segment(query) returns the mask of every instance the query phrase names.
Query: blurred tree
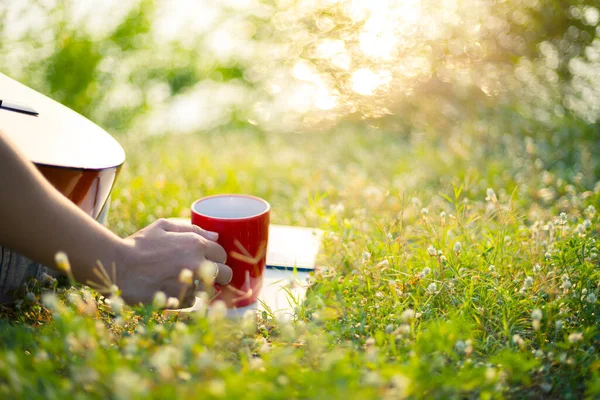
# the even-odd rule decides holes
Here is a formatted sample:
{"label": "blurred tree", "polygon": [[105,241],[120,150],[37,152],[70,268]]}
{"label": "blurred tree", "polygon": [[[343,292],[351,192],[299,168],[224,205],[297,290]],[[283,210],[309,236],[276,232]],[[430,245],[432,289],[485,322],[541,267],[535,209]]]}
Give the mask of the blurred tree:
{"label": "blurred tree", "polygon": [[[0,4],[0,66],[3,70],[114,131],[129,131],[137,121],[152,117],[156,110],[185,102],[200,112],[218,115],[196,129],[210,129],[226,123],[238,126],[258,125],[261,129],[287,131],[304,127],[329,127],[343,119],[408,127],[421,124],[447,126],[491,108],[505,107],[518,116],[549,122],[555,116],[573,112],[574,117],[596,122],[600,112],[594,101],[600,94],[589,72],[600,65],[594,45],[598,40],[598,1],[570,1],[506,0],[494,2],[468,2],[421,0],[365,2],[347,0],[288,2],[251,0],[243,7],[237,2],[206,0],[197,4],[148,0],[132,0],[126,12],[106,22],[107,29],[99,34],[74,18],[82,0],[47,2],[29,0],[19,4]],[[178,7],[184,8],[169,25],[174,34],[165,40],[158,31],[163,14]],[[22,34],[10,35],[10,24],[37,13],[46,18],[26,24]],[[210,96],[210,107],[199,100]]]}

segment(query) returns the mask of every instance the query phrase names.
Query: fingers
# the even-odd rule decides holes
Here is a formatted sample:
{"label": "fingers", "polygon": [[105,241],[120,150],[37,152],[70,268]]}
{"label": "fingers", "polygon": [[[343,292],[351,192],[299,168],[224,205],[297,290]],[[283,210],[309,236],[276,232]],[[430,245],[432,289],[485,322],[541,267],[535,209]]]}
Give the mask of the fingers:
{"label": "fingers", "polygon": [[218,271],[216,275],[215,282],[221,285],[226,285],[230,283],[232,279],[233,274],[232,269],[228,266],[224,264],[220,263],[215,263],[218,269]]}
{"label": "fingers", "polygon": [[190,233],[208,240],[209,241],[200,240],[196,237],[190,236],[189,239],[199,244],[203,251],[203,255],[209,260],[216,262],[224,263],[227,258],[227,252],[215,241],[219,238],[217,233],[204,230],[198,226],[178,221],[162,219],[158,222],[160,228],[165,230],[166,232],[189,235]]}
{"label": "fingers", "polygon": [[[168,233],[172,239],[176,239],[182,246],[178,248],[189,257],[193,260],[187,259],[193,263],[201,262],[204,259],[216,263],[224,264],[227,259],[227,254],[224,248],[216,242],[207,240],[195,234],[187,232],[188,233]],[[189,264],[189,262],[185,262],[185,264]]]}
{"label": "fingers", "polygon": [[227,259],[227,254],[223,247],[215,242],[208,241],[204,243],[204,254],[205,258],[211,261],[218,263],[225,263]]}
{"label": "fingers", "polygon": [[215,241],[218,239],[218,233],[210,231],[205,230],[195,225],[186,222],[175,220],[164,219],[160,219],[157,223],[159,227],[163,229],[167,232],[185,233],[189,232],[194,233],[203,237],[208,240]]}

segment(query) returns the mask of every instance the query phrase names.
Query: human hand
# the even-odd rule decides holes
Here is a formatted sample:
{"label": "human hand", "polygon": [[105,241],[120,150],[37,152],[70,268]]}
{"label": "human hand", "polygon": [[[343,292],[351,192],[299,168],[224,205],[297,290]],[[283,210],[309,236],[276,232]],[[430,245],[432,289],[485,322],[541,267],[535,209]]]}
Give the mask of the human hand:
{"label": "human hand", "polygon": [[121,295],[128,304],[151,303],[156,292],[161,290],[169,297],[177,297],[183,307],[193,304],[195,287],[180,281],[180,273],[184,268],[196,272],[203,261],[214,262],[218,270],[215,282],[226,286],[232,279],[232,270],[225,264],[227,256],[226,251],[215,241],[219,238],[217,233],[206,231],[194,225],[161,219],[125,239],[123,248],[117,258],[116,284],[121,291]]}

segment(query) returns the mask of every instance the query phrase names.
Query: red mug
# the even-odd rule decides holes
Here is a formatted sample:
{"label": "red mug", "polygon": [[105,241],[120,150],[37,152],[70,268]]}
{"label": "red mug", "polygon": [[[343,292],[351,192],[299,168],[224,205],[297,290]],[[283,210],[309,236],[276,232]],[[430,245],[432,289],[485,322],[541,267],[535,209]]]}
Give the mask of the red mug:
{"label": "red mug", "polygon": [[219,293],[217,298],[223,298],[229,307],[243,307],[256,302],[262,287],[265,267],[270,217],[270,206],[268,202],[255,196],[235,194],[225,194],[205,197],[194,202],[191,207],[191,223],[207,230],[216,232],[220,235],[217,241],[227,252],[227,259],[226,263],[233,271],[232,281],[227,285],[222,287],[216,286]]}

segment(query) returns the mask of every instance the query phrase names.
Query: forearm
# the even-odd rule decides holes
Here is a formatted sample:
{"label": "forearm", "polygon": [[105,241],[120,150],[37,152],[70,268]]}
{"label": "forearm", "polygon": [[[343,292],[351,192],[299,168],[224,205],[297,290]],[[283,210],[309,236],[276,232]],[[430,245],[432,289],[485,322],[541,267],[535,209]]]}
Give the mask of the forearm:
{"label": "forearm", "polygon": [[100,260],[106,267],[118,261],[119,255],[126,245],[124,241],[82,211],[52,187],[30,162],[26,160],[0,131],[0,245],[13,249],[32,259],[50,267],[54,267],[54,255],[61,250],[68,255],[74,277],[81,282],[93,281],[99,283],[99,279],[92,271]]}

